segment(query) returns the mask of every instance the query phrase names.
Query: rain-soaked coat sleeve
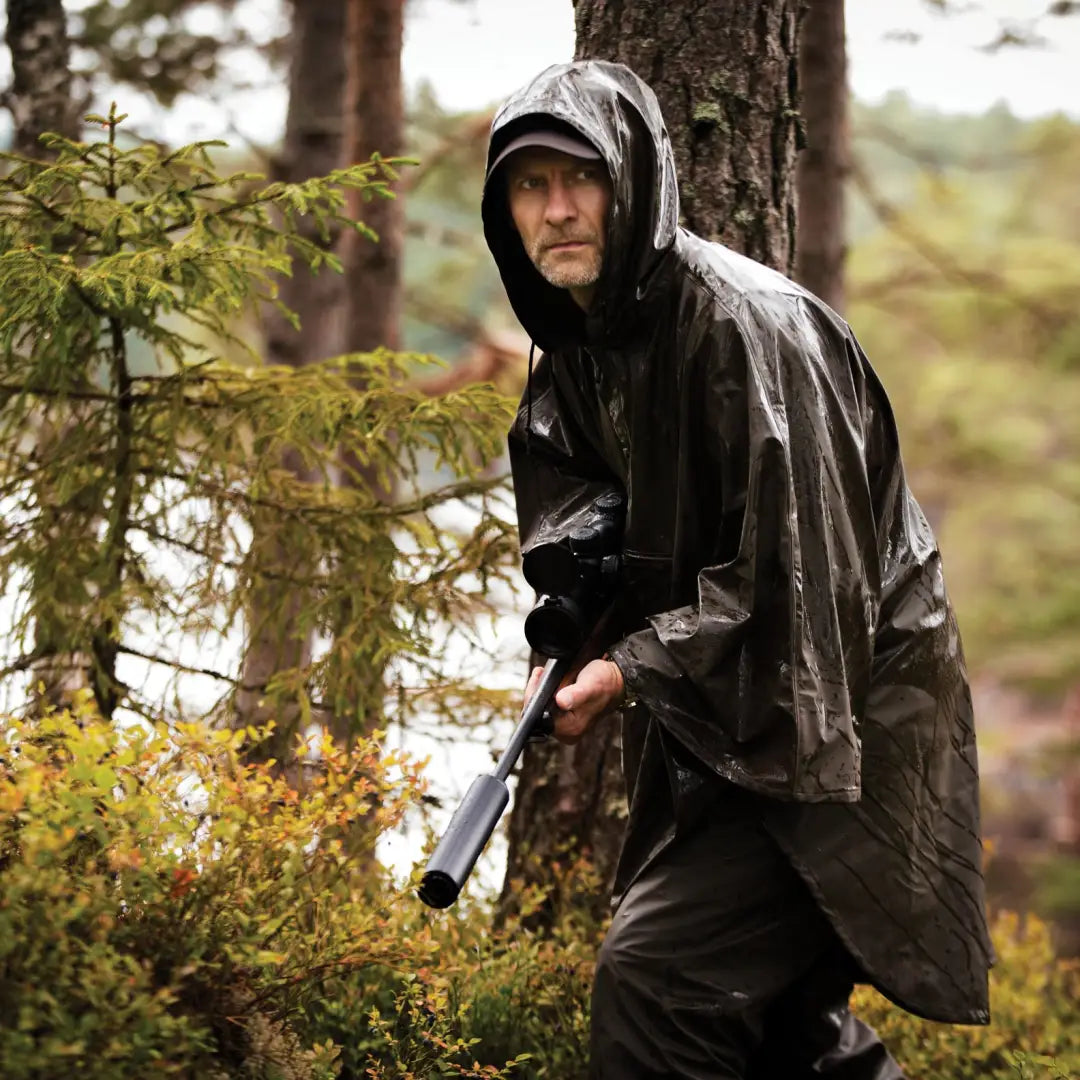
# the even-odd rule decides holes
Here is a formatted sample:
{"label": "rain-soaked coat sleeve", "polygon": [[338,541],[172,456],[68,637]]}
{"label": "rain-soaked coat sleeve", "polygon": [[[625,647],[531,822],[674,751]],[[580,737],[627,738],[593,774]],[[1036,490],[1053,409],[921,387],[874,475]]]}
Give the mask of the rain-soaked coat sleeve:
{"label": "rain-soaked coat sleeve", "polygon": [[681,454],[697,478],[696,498],[720,504],[719,533],[697,576],[692,602],[650,614],[646,626],[610,649],[629,690],[675,737],[715,770],[744,785],[778,797],[810,801],[858,799],[860,783],[859,724],[870,682],[880,574],[873,501],[874,408],[867,400],[868,384],[853,341],[815,308],[797,300],[783,317],[765,319],[753,311],[741,311],[737,320],[718,311],[687,368],[691,399],[701,405]]}

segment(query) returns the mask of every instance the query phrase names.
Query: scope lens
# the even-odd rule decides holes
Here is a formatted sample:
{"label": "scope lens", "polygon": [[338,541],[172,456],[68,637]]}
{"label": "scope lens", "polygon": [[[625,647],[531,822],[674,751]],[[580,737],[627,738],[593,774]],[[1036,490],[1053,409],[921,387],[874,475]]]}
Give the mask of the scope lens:
{"label": "scope lens", "polygon": [[584,634],[579,613],[567,604],[553,602],[549,599],[533,609],[526,618],[524,629],[526,638],[532,648],[546,657],[559,658],[575,655],[584,643]]}

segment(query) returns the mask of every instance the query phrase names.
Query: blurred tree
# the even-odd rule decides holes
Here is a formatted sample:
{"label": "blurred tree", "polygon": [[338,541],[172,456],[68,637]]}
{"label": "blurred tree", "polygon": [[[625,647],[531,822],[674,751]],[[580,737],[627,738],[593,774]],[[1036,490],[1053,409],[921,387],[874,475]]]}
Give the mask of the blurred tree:
{"label": "blurred tree", "polygon": [[[1071,298],[1080,286],[1080,232],[1075,228],[1076,192],[1070,176],[1080,158],[1080,127],[1060,117],[1025,124],[993,111],[976,121],[904,112],[891,102],[886,119],[861,120],[854,193],[879,221],[852,250],[850,317],[887,386],[899,421],[912,487],[933,516],[941,540],[972,666],[1015,684],[1058,693],[1080,676],[1080,595],[1075,536],[1080,526],[1080,488],[1074,463],[1080,453],[1074,414],[1080,406],[1080,321]],[[884,152],[876,144],[883,123],[903,136]],[[949,131],[962,125],[964,138],[949,139]],[[922,166],[932,157],[933,173]]]}
{"label": "blurred tree", "polygon": [[[91,3],[74,7],[70,14],[72,40],[86,61],[82,73],[86,81],[150,93],[160,104],[171,107],[182,93],[205,94],[221,88],[224,75],[222,60],[229,52],[260,47],[281,59],[283,43],[280,39],[258,40],[233,16],[239,0],[95,0]],[[204,26],[210,21],[218,24],[214,31],[193,29],[193,16],[200,16]]]}
{"label": "blurred tree", "polygon": [[[284,143],[275,161],[275,175],[297,182],[342,162],[347,165],[377,154],[386,157],[398,152],[405,142],[400,57],[404,3],[399,0],[331,0],[321,5],[292,4],[290,91]],[[299,317],[299,326],[271,311],[267,320],[267,359],[297,366],[340,352],[364,351],[401,342],[404,217],[402,199],[363,200],[351,197],[349,212],[366,223],[362,235],[351,231],[319,241],[337,245],[345,267],[344,278],[314,277],[303,268],[281,282],[281,298]],[[310,633],[297,625],[296,613],[304,606],[301,598],[270,586],[251,614],[251,637],[237,719],[242,724],[266,715],[260,689],[271,679],[304,664],[311,648]],[[378,487],[382,478],[354,447],[343,446],[340,481]],[[294,741],[297,709],[276,712],[279,727],[265,751],[281,762]],[[281,548],[281,539],[254,518],[255,540],[289,567],[303,561],[305,552]],[[368,727],[383,720],[377,709],[360,720],[352,707],[344,715],[326,718],[341,741],[348,741],[358,725]],[[477,379],[476,365],[465,365],[451,383],[441,376],[420,385],[432,393],[447,392]],[[304,464],[294,451],[283,463],[299,477],[304,477]],[[366,696],[372,702],[380,695],[374,685]],[[393,497],[392,485],[383,491],[388,501]]]}
{"label": "blurred tree", "polygon": [[[72,111],[76,117],[89,110],[92,101],[110,101],[120,88],[129,99],[131,91],[151,96],[158,104],[171,108],[184,93],[227,103],[230,91],[243,85],[245,77],[237,73],[251,65],[229,63],[236,58],[250,59],[254,49],[273,72],[286,56],[286,37],[279,15],[283,0],[274,0],[262,10],[263,17],[254,23],[239,0],[101,0],[69,5],[64,13],[60,0],[50,4],[20,1],[9,3],[9,20],[17,26],[29,11],[51,9],[54,13],[53,25],[65,24],[66,42],[72,46],[68,92],[73,103]],[[10,109],[15,100],[5,94],[0,103]],[[64,130],[60,123],[48,123],[47,130]],[[44,64],[50,55],[47,47],[38,62]]]}
{"label": "blurred tree", "polygon": [[[1017,723],[996,715],[992,706],[983,714],[985,746],[1003,778],[985,788],[999,873],[1016,881],[1045,879],[1041,893],[1013,896],[1012,902],[1038,905],[1058,920],[1064,948],[1080,950],[1080,894],[1074,863],[1052,859],[1054,841],[1066,847],[1080,837],[1075,703],[1080,677],[1080,470],[1080,427],[1080,319],[1073,300],[1080,287],[1080,235],[1075,171],[1080,161],[1080,126],[1061,115],[1024,123],[999,107],[978,118],[943,117],[895,99],[882,110],[861,109],[854,196],[878,226],[867,224],[850,262],[850,316],[892,395],[913,488],[934,517],[976,685],[1024,690]],[[1057,727],[1055,752],[1038,761],[1030,720],[1041,712]],[[1029,839],[1016,847],[1025,784],[1039,784],[1040,796],[1027,815]]]}
{"label": "blurred tree", "polygon": [[[891,393],[913,488],[935,521],[982,711],[980,747],[986,766],[985,821],[996,852],[990,866],[991,901],[1030,905],[1055,918],[1064,948],[1080,951],[1080,897],[1074,863],[1058,863],[1054,845],[1068,847],[1080,835],[1075,701],[1080,678],[1080,565],[1076,537],[1080,528],[1080,428],[1080,321],[1073,298],[1080,287],[1080,209],[1074,175],[1080,164],[1080,126],[1062,114],[1024,122],[999,105],[980,116],[951,116],[915,107],[899,94],[878,107],[857,106],[851,210],[855,241],[849,263],[849,315]],[[1039,718],[1053,753],[1039,746]],[[1031,889],[1046,874],[1042,891]]]}
{"label": "blurred tree", "polygon": [[844,309],[844,261],[846,252],[845,185],[849,156],[848,97],[844,0],[809,0],[804,12],[801,33],[799,69],[802,117],[805,125],[805,144],[797,159],[798,219],[795,278],[837,311]]}
{"label": "blurred tree", "polygon": [[[993,37],[977,46],[980,51],[991,54],[1010,48],[1021,47],[1041,47],[1046,45],[1049,26],[1054,20],[1080,13],[1080,2],[1076,0],[1029,0],[1026,13],[1015,1],[1010,5],[993,5],[998,11],[990,12],[998,23]],[[939,14],[955,17],[986,14],[986,5],[978,0],[923,0],[923,5]],[[898,30],[888,35],[891,39],[914,45],[922,41],[923,35],[917,32]]]}
{"label": "blurred tree", "polygon": [[[8,0],[6,37],[11,56],[13,78],[4,100],[13,115],[15,152],[47,161],[53,157],[53,147],[41,143],[41,135],[50,130],[75,139],[80,127],[72,93],[69,44],[64,10],[60,0]],[[35,598],[33,685],[38,706],[63,704],[89,685],[91,658],[77,643],[72,628],[85,622],[86,612],[80,584],[57,589],[48,568],[43,566],[32,576],[31,591]],[[42,544],[53,545],[74,520],[85,521],[88,507],[81,489],[49,484],[44,476],[36,477],[35,498],[50,511],[39,520]],[[39,459],[50,460],[79,419],[80,404],[44,416],[32,434]],[[56,238],[54,248],[62,251],[65,241]],[[19,350],[35,347],[25,340]]]}
{"label": "blurred tree", "polygon": [[[343,91],[345,80],[345,0],[326,0],[318,5],[293,1],[289,39],[289,95],[283,142],[271,165],[274,179],[298,184],[314,176],[326,175],[341,163]],[[236,722],[242,727],[265,723],[273,715],[276,725],[271,738],[250,751],[286,764],[295,752],[299,704],[281,700],[273,710],[263,696],[270,679],[305,669],[311,660],[313,628],[299,618],[307,603],[299,586],[285,590],[269,575],[260,589],[253,590],[241,684],[236,697]],[[264,360],[271,366],[301,367],[344,353],[343,280],[339,274],[316,273],[303,263],[278,279],[278,296],[285,309],[268,305],[264,317]],[[282,574],[294,573],[309,553],[286,546],[275,515],[255,512],[250,520],[257,560],[268,567],[277,564]],[[309,463],[296,447],[285,450],[281,465],[304,483],[316,480]],[[337,232],[321,237],[313,219],[301,219],[297,228],[311,242],[327,249],[337,240]]]}
{"label": "blurred tree", "polygon": [[[345,165],[374,156],[389,158],[399,154],[404,141],[404,114],[401,60],[405,0],[346,0],[344,47],[343,151]],[[350,195],[349,215],[365,220],[365,231],[343,235],[341,253],[345,276],[343,344],[347,353],[399,346],[402,302],[403,202],[395,196],[362,205],[359,191]],[[331,720],[337,738],[346,740],[356,732],[367,733],[383,723],[381,673],[374,664],[368,670],[369,683]],[[383,501],[391,505],[397,496],[391,477],[364,454],[361,447],[344,444],[341,449],[340,483],[376,490]],[[353,596],[346,591],[340,600],[344,607],[352,606]],[[390,552],[373,550],[373,557],[388,560]],[[388,170],[392,188],[398,187],[397,178]],[[348,639],[337,642],[336,648],[349,648]]]}
{"label": "blurred tree", "polygon": [[[344,112],[344,150],[346,163],[368,160],[374,153],[388,158],[400,155],[404,144],[404,110],[401,65],[403,34],[404,0],[346,0],[346,68]],[[379,240],[374,245],[355,232],[346,237],[342,255],[346,274],[345,341],[349,350],[368,350],[381,344],[393,348],[399,344],[402,295],[403,202],[399,199],[378,200],[362,209],[356,196],[350,208],[355,217],[362,217]]]}
{"label": "blurred tree", "polygon": [[11,54],[13,79],[2,100],[11,112],[14,120],[14,151],[27,155],[40,154],[39,136],[46,131],[55,131],[74,137],[78,127],[77,113],[72,99],[72,75],[70,67],[70,49],[65,14],[61,0],[7,0],[6,41]]}
{"label": "blurred tree", "polygon": [[[576,0],[577,59],[600,58],[623,62],[644,78],[657,93],[675,151],[685,223],[692,230],[787,272],[792,268],[795,222],[794,178],[797,122],[798,4],[789,0],[771,0],[752,6],[727,0],[703,7],[682,0],[657,8]],[[596,865],[597,881],[574,900],[598,916],[606,910],[626,816],[617,721],[613,716],[575,746],[531,745],[521,764],[509,826],[509,855],[502,900],[506,908],[524,884],[545,883],[553,862],[585,852]],[[553,918],[559,898],[554,898],[541,917]]]}

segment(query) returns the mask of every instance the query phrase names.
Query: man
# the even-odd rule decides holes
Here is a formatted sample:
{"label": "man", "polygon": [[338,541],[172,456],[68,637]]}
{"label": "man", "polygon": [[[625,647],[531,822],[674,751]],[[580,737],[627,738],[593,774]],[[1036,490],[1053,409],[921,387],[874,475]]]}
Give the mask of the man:
{"label": "man", "polygon": [[630,816],[616,883],[616,915],[599,956],[593,995],[592,1071],[606,1080],[830,1077],[884,1080],[902,1075],[872,1031],[846,1011],[853,982],[869,981],[902,1007],[935,1020],[985,1024],[990,950],[984,915],[974,730],[962,653],[933,536],[906,485],[888,399],[845,322],[805,290],[765,267],[680,229],[673,157],[654,94],[621,65],[589,61],[550,68],[505,103],[493,123],[483,204],[484,231],[516,314],[542,352],[509,438],[522,548],[565,535],[598,496],[615,488],[627,496],[622,585],[604,655],[583,656],[577,676],[557,693],[557,736],[580,739],[595,718],[621,705]]}

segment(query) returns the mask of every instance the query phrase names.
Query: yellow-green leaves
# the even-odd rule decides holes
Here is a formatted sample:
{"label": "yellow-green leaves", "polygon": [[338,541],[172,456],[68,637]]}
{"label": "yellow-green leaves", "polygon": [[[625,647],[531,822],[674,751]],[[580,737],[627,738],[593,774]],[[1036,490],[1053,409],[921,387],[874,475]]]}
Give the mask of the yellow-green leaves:
{"label": "yellow-green leaves", "polygon": [[[287,747],[312,718],[334,714],[342,733],[382,710],[383,685],[401,683],[406,665],[435,665],[448,628],[467,635],[476,618],[490,611],[488,587],[517,561],[498,479],[486,471],[501,452],[511,404],[489,385],[435,397],[416,382],[429,358],[377,350],[295,369],[266,367],[258,356],[256,320],[265,303],[277,304],[275,279],[297,259],[330,272],[339,267],[321,241],[346,229],[365,230],[344,209],[348,188],[380,199],[401,162],[378,159],[297,184],[271,183],[251,173],[218,174],[207,142],[172,151],[126,138],[111,114],[97,143],[53,139],[56,158],[46,164],[10,157],[0,188],[0,446],[0,590],[15,598],[15,619],[0,641],[0,684],[20,690],[40,659],[81,665],[102,709],[176,718],[228,712],[240,679],[237,641],[295,633],[333,643],[302,664],[278,663],[257,688],[265,717],[278,717]],[[457,505],[468,523],[452,529],[435,522],[439,511]],[[446,711],[437,693],[423,702],[427,713]],[[253,608],[265,615],[265,626],[244,625]]]}
{"label": "yellow-green leaves", "polygon": [[[192,724],[174,728],[119,728],[100,719],[86,700],[75,714],[51,714],[32,724],[11,719],[3,724],[0,781],[0,1052],[5,1080],[58,1075],[69,1068],[86,1080],[144,1076],[271,1076],[258,1070],[256,1043],[265,1023],[284,1024],[276,1036],[294,1050],[297,1080],[330,1076],[319,1064],[327,1049],[304,1048],[289,1022],[302,1030],[304,1004],[329,977],[378,964],[423,967],[431,958],[430,942],[393,933],[379,910],[395,896],[341,841],[361,817],[375,833],[398,814],[415,789],[414,766],[397,757],[393,782],[382,772],[376,746],[361,743],[348,752],[324,740],[319,767],[309,773],[302,791],[240,760],[247,733],[220,732]],[[357,806],[366,791],[379,789],[378,809]]]}

